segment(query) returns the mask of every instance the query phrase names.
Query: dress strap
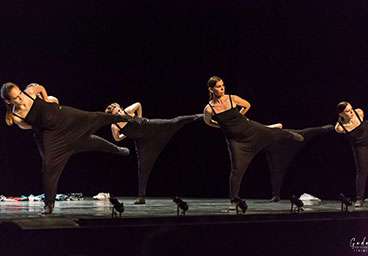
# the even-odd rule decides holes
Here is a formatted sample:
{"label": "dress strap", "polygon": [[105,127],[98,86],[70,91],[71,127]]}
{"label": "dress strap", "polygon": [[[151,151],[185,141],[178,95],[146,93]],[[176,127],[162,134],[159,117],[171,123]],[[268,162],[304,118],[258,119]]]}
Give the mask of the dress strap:
{"label": "dress strap", "polygon": [[120,129],[118,130],[120,130],[124,129],[117,123],[114,124]]}
{"label": "dress strap", "polygon": [[33,101],[36,100],[34,99],[25,91],[22,92]]}
{"label": "dress strap", "polygon": [[15,116],[23,120],[24,120],[26,119],[22,117],[16,113],[12,111],[11,113]]}
{"label": "dress strap", "polygon": [[232,100],[231,95],[229,95],[229,99],[231,104],[231,108],[233,108],[233,104]]}
{"label": "dress strap", "polygon": [[346,133],[350,133],[348,131],[342,122],[340,118],[339,117],[338,122],[345,132]]}
{"label": "dress strap", "polygon": [[359,115],[356,111],[357,110],[353,109],[354,112],[360,122],[361,124],[362,122],[361,117]]}
{"label": "dress strap", "polygon": [[215,116],[216,114],[216,112],[213,107],[209,102],[208,104],[212,110],[214,114]]}

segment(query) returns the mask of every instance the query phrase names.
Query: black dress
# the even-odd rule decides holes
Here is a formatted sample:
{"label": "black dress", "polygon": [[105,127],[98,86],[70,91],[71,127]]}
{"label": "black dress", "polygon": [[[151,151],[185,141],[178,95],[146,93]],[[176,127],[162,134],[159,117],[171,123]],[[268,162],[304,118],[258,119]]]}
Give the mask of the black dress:
{"label": "black dress", "polygon": [[[178,130],[184,126],[184,125],[203,118],[203,114],[196,114],[198,115],[179,116],[172,119],[151,119],[135,117],[122,128],[120,128],[120,132],[129,138],[134,140],[137,157],[138,167],[138,196],[143,198],[146,194],[146,189],[149,177],[155,162],[163,149],[167,144],[171,138]],[[128,116],[127,112],[125,116]]]}
{"label": "black dress", "polygon": [[353,152],[356,170],[356,200],[363,200],[365,195],[366,183],[368,175],[368,124],[366,120],[363,121],[354,109],[354,112],[360,122],[360,125],[351,131],[349,132],[341,121],[339,121],[340,125],[348,136]]}
{"label": "black dress", "polygon": [[281,141],[281,143],[275,143],[273,144],[265,150],[266,154],[267,162],[269,166],[272,190],[272,195],[276,197],[280,197],[280,192],[284,177],[289,166],[295,157],[302,149],[305,146],[313,139],[317,136],[332,132],[335,128],[331,125],[324,125],[326,126],[314,127],[306,128],[298,130],[290,129],[286,129],[287,131],[291,131],[299,134],[303,136],[304,138],[303,142],[292,140]]}
{"label": "black dress", "polygon": [[118,115],[113,115],[102,112],[88,112],[66,106],[61,106],[55,103],[49,103],[38,97],[34,99],[25,92],[22,92],[34,101],[25,119],[14,113],[13,114],[25,121],[27,124],[31,125],[34,132],[34,136],[43,161],[42,166],[42,179],[45,195],[45,204],[52,206],[54,202],[59,178],[69,158],[75,153],[86,151],[95,151],[110,152],[125,155],[129,155],[129,150],[126,148],[119,147],[93,134],[97,130],[103,126],[122,121],[129,121],[126,117],[122,117]]}
{"label": "black dress", "polygon": [[231,95],[229,95],[231,105],[230,109],[220,113],[216,113],[212,105],[209,104],[214,114],[213,116],[213,120],[217,121],[224,134],[225,135],[231,162],[230,183],[230,199],[233,200],[239,199],[239,193],[240,187],[244,174],[252,160],[258,152],[269,147],[276,142],[283,140],[296,140],[295,134],[287,130],[265,127],[267,126],[251,120],[242,115],[235,106],[233,106]]}

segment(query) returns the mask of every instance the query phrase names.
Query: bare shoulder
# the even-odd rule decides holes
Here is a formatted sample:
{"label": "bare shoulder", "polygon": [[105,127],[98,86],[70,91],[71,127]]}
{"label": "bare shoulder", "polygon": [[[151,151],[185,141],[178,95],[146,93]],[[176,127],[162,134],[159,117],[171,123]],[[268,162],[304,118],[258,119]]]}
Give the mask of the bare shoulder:
{"label": "bare shoulder", "polygon": [[358,114],[360,115],[364,115],[364,111],[362,109],[358,108],[356,109],[355,109]]}
{"label": "bare shoulder", "polygon": [[203,112],[206,114],[212,114],[212,110],[209,104],[207,104],[204,108]]}
{"label": "bare shoulder", "polygon": [[237,95],[231,95],[232,100],[235,101],[239,101],[244,100],[244,99]]}
{"label": "bare shoulder", "polygon": [[36,88],[37,84],[33,83],[32,83],[28,85],[27,86],[24,91],[31,96],[36,96],[37,92],[36,94]]}
{"label": "bare shoulder", "polygon": [[119,130],[119,129],[116,124],[111,124],[111,128],[114,130]]}

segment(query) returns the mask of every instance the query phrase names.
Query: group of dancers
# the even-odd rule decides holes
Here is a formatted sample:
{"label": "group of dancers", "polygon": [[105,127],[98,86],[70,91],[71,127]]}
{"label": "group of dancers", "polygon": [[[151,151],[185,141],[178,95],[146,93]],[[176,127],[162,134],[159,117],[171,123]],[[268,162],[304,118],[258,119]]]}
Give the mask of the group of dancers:
{"label": "group of dancers", "polygon": [[259,152],[265,151],[271,174],[272,196],[271,202],[276,202],[280,200],[280,191],[287,168],[299,150],[315,136],[333,131],[347,135],[350,140],[354,155],[356,167],[356,207],[362,207],[364,202],[365,186],[368,173],[368,126],[361,109],[353,109],[350,103],[342,102],[337,105],[338,121],[335,126],[329,125],[298,130],[284,129],[280,123],[269,125],[264,125],[249,119],[245,115],[249,110],[251,106],[249,102],[239,96],[225,94],[225,88],[223,80],[217,76],[212,76],[207,83],[210,99],[202,114],[180,116],[170,119],[149,119],[142,116],[142,105],[138,102],[124,108],[117,103],[112,103],[102,112],[88,112],[59,104],[57,97],[49,96],[44,86],[32,82],[22,91],[18,85],[10,82],[3,84],[1,88],[1,96],[7,108],[5,119],[8,126],[15,125],[22,129],[32,129],[36,143],[42,159],[42,182],[45,195],[43,214],[49,214],[53,212],[59,178],[69,158],[76,153],[86,151],[94,151],[107,152],[127,156],[130,152],[128,148],[118,146],[94,134],[99,129],[110,124],[113,138],[116,142],[128,138],[134,140],[138,164],[138,197],[134,204],[145,204],[146,188],[150,174],[156,160],[165,146],[175,133],[185,125],[203,119],[208,126],[221,128],[226,140],[231,163],[231,168],[229,180],[229,197],[233,206],[240,207],[244,212],[247,208],[246,202],[240,198],[239,193],[244,174],[252,160]]}

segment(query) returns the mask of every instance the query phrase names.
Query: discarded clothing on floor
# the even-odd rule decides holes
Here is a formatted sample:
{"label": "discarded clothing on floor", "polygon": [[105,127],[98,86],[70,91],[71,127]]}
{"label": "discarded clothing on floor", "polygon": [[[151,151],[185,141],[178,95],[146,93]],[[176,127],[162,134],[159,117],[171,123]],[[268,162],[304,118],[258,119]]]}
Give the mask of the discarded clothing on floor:
{"label": "discarded clothing on floor", "polygon": [[302,201],[305,206],[317,205],[321,205],[322,202],[321,199],[318,198],[306,193],[305,193],[301,195],[299,199]]}
{"label": "discarded clothing on floor", "polygon": [[96,195],[92,197],[94,198],[92,199],[101,200],[108,200],[110,197],[110,193],[101,192]]}
{"label": "discarded clothing on floor", "polygon": [[[3,195],[0,195],[0,201],[8,201],[6,202],[15,201],[31,201],[29,202],[38,201],[43,201],[44,199],[44,194],[36,195],[32,195],[32,194],[28,196],[23,195],[19,197],[12,197],[14,196],[7,197]],[[83,194],[81,193],[69,193],[65,194],[57,194],[55,200],[58,201],[73,201],[84,200]]]}

